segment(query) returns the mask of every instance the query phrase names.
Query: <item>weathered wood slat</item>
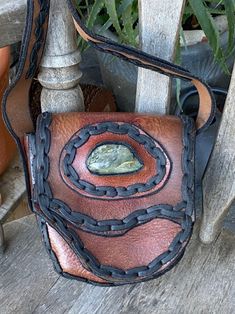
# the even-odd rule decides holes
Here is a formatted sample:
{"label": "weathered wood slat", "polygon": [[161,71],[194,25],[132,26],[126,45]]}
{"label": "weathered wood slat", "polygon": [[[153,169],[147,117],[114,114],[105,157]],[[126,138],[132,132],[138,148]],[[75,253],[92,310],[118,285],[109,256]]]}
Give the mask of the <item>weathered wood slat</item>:
{"label": "weathered wood slat", "polygon": [[0,178],[0,195],[1,199],[0,208],[0,254],[3,252],[5,244],[4,230],[2,226],[9,216],[19,204],[26,192],[25,182],[24,177],[22,166],[18,156],[17,156],[8,169]]}
{"label": "weathered wood slat", "polygon": [[4,0],[0,0],[0,47],[2,47],[21,41],[23,29],[24,28],[26,12],[26,4],[27,0],[7,0],[9,1]]}
{"label": "weathered wood slat", "polygon": [[81,282],[71,281],[61,278],[54,272],[52,266],[39,238],[34,216],[30,216],[20,220],[6,224],[5,228],[6,240],[10,243],[4,256],[0,257],[0,296],[1,312],[5,314],[16,313],[42,313],[58,314],[67,313],[71,314],[104,313],[128,313],[132,314],[157,313],[161,314],[190,313],[198,314],[205,313],[234,313],[235,303],[235,246],[234,235],[224,230],[218,239],[210,246],[204,246],[198,239],[198,228],[195,229],[191,242],[181,263],[166,275],[156,280],[141,284],[112,288],[94,287]]}
{"label": "weathered wood slat", "polygon": [[22,198],[25,194],[26,190],[25,185],[25,181],[21,161],[20,163],[19,157],[17,157],[6,172],[0,178],[0,192],[2,199],[2,203],[0,206],[0,223],[4,223],[10,214],[18,205]]}
{"label": "weathered wood slat", "polygon": [[10,313],[17,313],[21,314],[28,313],[32,313],[35,307],[35,301],[44,297],[55,283],[58,279],[58,275],[52,271],[51,262],[46,258],[46,253],[43,247],[42,247],[34,216],[4,225],[6,242],[8,243],[4,254],[0,258],[1,279],[0,280],[0,301],[1,307],[0,312],[5,314]]}
{"label": "weathered wood slat", "polygon": [[235,66],[233,72],[233,73],[227,98],[217,139],[207,171],[203,181],[204,191],[203,190],[204,198],[204,212],[200,235],[201,240],[205,243],[210,243],[215,239],[220,231],[223,220],[228,211],[230,206],[235,199],[235,122],[235,108],[234,104],[235,94]]}
{"label": "weathered wood slat", "polygon": [[[140,24],[139,22],[140,32],[140,43],[141,49],[149,53],[170,61],[174,60],[179,31],[181,25],[181,21],[185,0],[163,0],[140,0],[139,4]],[[162,75],[145,69],[139,68],[138,73],[138,78],[136,100],[136,112],[152,112],[160,114],[165,114],[169,112],[170,90],[170,79]]]}

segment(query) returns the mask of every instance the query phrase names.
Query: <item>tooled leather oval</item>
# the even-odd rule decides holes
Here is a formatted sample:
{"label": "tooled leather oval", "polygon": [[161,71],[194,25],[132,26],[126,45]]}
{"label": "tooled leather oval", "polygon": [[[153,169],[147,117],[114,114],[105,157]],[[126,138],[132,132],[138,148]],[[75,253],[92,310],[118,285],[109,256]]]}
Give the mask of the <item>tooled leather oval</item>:
{"label": "tooled leather oval", "polygon": [[[71,188],[77,192],[87,197],[107,199],[120,199],[145,196],[149,194],[156,193],[163,188],[169,178],[171,171],[171,162],[166,151],[158,142],[145,132],[138,127],[128,123],[118,122],[103,122],[92,125],[90,125],[79,130],[63,148],[60,159],[60,169],[61,175],[65,183]],[[97,146],[105,144],[106,143],[116,143],[125,145],[135,152],[135,154],[143,163],[143,167],[136,172],[111,175],[98,175],[90,172],[87,166],[87,159]]]}

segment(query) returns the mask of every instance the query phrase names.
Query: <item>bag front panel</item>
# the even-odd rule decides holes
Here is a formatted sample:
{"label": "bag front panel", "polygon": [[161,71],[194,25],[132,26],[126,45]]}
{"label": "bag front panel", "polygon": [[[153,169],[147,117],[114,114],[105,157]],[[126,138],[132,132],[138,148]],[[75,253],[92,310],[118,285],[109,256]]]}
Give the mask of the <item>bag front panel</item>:
{"label": "bag front panel", "polygon": [[[148,279],[156,276],[171,267],[183,251],[190,236],[194,218],[193,207],[193,146],[192,142],[194,134],[192,122],[187,119],[183,122],[178,118],[128,114],[95,114],[91,116],[85,113],[53,115],[43,114],[39,120],[36,136],[34,167],[34,194],[39,214],[45,219],[68,244],[70,248],[86,271],[107,282],[117,284]],[[53,249],[65,272],[73,274],[77,272],[64,264],[61,251],[56,249],[54,233]],[[95,173],[97,165],[101,167],[101,173]],[[113,157],[115,166],[110,168],[110,161]],[[119,151],[111,151],[118,148],[124,156],[117,156]],[[93,169],[89,169],[88,161],[90,157]],[[121,169],[121,173],[116,173],[117,169]]]}

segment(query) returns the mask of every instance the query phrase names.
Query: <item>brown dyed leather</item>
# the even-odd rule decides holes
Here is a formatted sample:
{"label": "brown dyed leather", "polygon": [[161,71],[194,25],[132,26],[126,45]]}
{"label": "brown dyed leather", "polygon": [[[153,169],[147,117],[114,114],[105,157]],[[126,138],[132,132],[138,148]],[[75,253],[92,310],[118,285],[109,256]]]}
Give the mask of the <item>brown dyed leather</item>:
{"label": "brown dyed leather", "polygon": [[[26,22],[26,27],[29,33],[26,37],[26,42],[22,46],[22,48],[27,48],[27,53],[24,60],[21,55],[20,66],[22,66],[22,71],[18,73],[7,94],[6,102],[4,107],[5,115],[5,120],[13,136],[22,143],[24,134],[29,133],[34,131],[34,127],[31,115],[30,108],[29,99],[30,89],[32,82],[32,78],[27,79],[26,74],[29,68],[30,64],[30,58],[32,49],[34,44],[36,40],[35,30],[36,26],[35,22],[38,17],[40,10],[40,6],[38,1],[34,0],[30,2],[32,7],[31,11]],[[38,64],[36,65],[39,66],[43,51],[48,23],[48,16],[47,16],[41,30],[43,32],[44,36],[41,48],[38,53],[37,60]],[[30,17],[31,13],[33,15]]]}
{"label": "brown dyed leather", "polygon": [[93,85],[85,85],[81,85],[81,86],[84,98],[85,111],[88,112],[116,112],[116,105],[114,97],[111,91],[108,90],[102,87],[98,87]]}
{"label": "brown dyed leather", "polygon": [[[78,13],[75,9],[76,8],[76,4],[74,0],[68,0],[71,7],[71,12],[73,15],[73,20],[76,28],[78,32],[83,39],[89,43],[94,43],[98,46],[103,44],[107,46],[104,50],[109,53],[116,52],[118,51],[119,55],[121,55],[130,60],[136,60],[140,61],[143,65],[148,66],[155,66],[156,70],[156,71],[160,71],[166,74],[174,75],[180,78],[186,79],[191,81],[191,82],[196,88],[198,92],[200,101],[198,114],[196,122],[197,129],[201,129],[206,124],[210,117],[213,113],[213,106],[211,93],[209,88],[198,79],[192,76],[190,73],[186,74],[179,73],[178,71],[170,70],[162,66],[156,66],[153,63],[144,61],[141,56],[137,57],[130,53],[126,53],[122,51],[116,49],[115,46],[121,48],[121,46],[101,36],[95,34],[88,30],[84,24],[80,20]],[[108,44],[113,45],[109,48]]]}
{"label": "brown dyed leather", "polygon": [[147,265],[157,257],[166,251],[176,235],[180,231],[181,227],[177,224],[165,219],[154,219],[150,222],[132,229],[120,237],[102,237],[79,230],[77,230],[78,235],[85,245],[86,248],[104,265],[111,265],[114,267],[126,270],[140,266]]}
{"label": "brown dyed leather", "polygon": [[[182,173],[181,165],[182,143],[182,125],[179,118],[171,116],[155,116],[139,115],[128,113],[95,113],[91,115],[84,113],[67,113],[63,114],[54,115],[51,127],[52,134],[51,147],[49,155],[50,161],[51,159],[49,182],[53,190],[54,197],[60,199],[69,204],[73,211],[78,211],[86,214],[99,220],[112,219],[121,219],[138,209],[145,208],[168,201],[169,204],[175,205],[181,201],[181,195]],[[140,198],[132,197],[131,201],[125,200],[122,201],[113,199],[110,201],[93,199],[89,197],[82,197],[67,185],[64,182],[61,178],[60,153],[73,134],[86,125],[97,123],[104,121],[122,121],[138,125],[162,144],[166,150],[171,160],[173,165],[170,177],[164,188],[156,194]],[[126,176],[129,182],[137,183],[137,180],[141,181],[141,170],[136,176],[130,175]],[[113,176],[112,179],[117,186],[124,181],[123,176]],[[110,180],[103,175],[100,179],[100,185],[105,185],[105,180]],[[82,155],[80,166],[84,169],[83,157]],[[151,175],[152,169],[148,169]],[[140,152],[138,148],[137,154]]]}
{"label": "brown dyed leather", "polygon": [[[36,133],[37,146],[34,147],[33,135],[26,138],[24,142],[28,160],[29,177],[25,166],[27,183],[31,179],[33,209],[47,224],[47,234],[49,238],[44,240],[53,259],[59,261],[61,272],[80,278],[84,278],[102,284],[123,284],[129,282],[136,282],[158,276],[172,266],[179,260],[190,237],[194,219],[193,196],[193,168],[193,150],[191,146],[194,136],[191,126],[185,134],[182,121],[179,117],[131,114],[125,113],[67,113],[53,115],[49,129],[43,125],[43,115],[39,121]],[[62,162],[65,155],[64,149],[77,132],[91,125],[96,125],[103,122],[126,123],[134,127],[151,139],[151,145],[156,148],[152,143],[157,142],[163,151],[166,158],[166,173],[162,181],[146,192],[139,192],[139,188],[129,197],[116,196],[92,196],[88,188],[78,189],[71,180],[71,176],[65,176]],[[111,188],[146,183],[158,170],[159,165],[147,151],[148,142],[138,145],[131,136],[116,134],[106,132],[89,138],[87,142],[77,150],[73,165],[80,178],[90,182],[99,187],[107,186]],[[32,79],[27,79],[25,75],[30,63],[31,50],[35,42],[35,22],[41,9],[39,5],[50,1],[40,2],[36,1],[29,1],[29,12],[25,37],[22,46],[27,48],[26,58],[20,58],[20,64],[23,69],[16,81],[9,90],[6,98],[4,115],[8,126],[18,143],[24,160],[23,134],[34,131],[28,103],[28,96]],[[72,11],[76,26],[82,36],[103,51],[128,58],[132,61],[138,61],[138,65],[189,80],[197,87],[200,98],[200,107],[196,126],[201,129],[209,125],[213,117],[212,99],[209,87],[187,71],[165,61],[145,55],[137,50],[132,50],[111,42],[100,36],[92,35],[80,22],[72,6]],[[124,142],[132,146],[136,153],[144,161],[144,166],[139,172],[112,176],[97,176],[89,172],[86,166],[86,159],[95,146],[107,141]],[[166,212],[167,206],[171,207],[171,217],[161,213],[153,218],[147,209],[160,204]],[[114,227],[110,221],[122,220],[123,229],[115,232],[115,228],[104,231],[100,230],[106,219]],[[86,215],[81,222],[77,223],[71,220],[73,214]],[[124,219],[132,214],[134,224],[130,228]],[[37,56],[37,67],[42,55],[42,47]],[[45,36],[48,19],[47,15],[43,28]],[[177,211],[185,217],[180,221],[176,216]],[[48,178],[42,177],[47,171],[47,161],[49,172]],[[60,201],[64,206],[55,207],[56,201]],[[141,210],[145,213],[137,217],[133,216]],[[19,102],[14,101],[16,95],[21,94]],[[95,226],[99,231],[92,224],[95,219],[99,221]],[[51,144],[47,155],[47,144]],[[183,203],[185,207],[174,207]],[[143,217],[147,216],[146,221],[142,222]],[[42,43],[46,42],[43,36]],[[70,4],[74,1],[67,0]]]}
{"label": "brown dyed leather", "polygon": [[51,246],[53,251],[56,255],[62,269],[64,273],[66,273],[79,277],[84,278],[91,281],[95,281],[99,283],[106,283],[108,282],[96,276],[84,268],[76,255],[66,242],[58,233],[55,229],[54,229],[48,225],[47,224],[49,239],[50,237]]}
{"label": "brown dyed leather", "polygon": [[[139,209],[147,208],[154,205],[163,204],[176,205],[182,201],[182,180],[183,176],[181,164],[183,149],[183,140],[182,123],[179,118],[171,116],[154,116],[125,113],[96,113],[92,114],[86,113],[66,113],[54,115],[50,126],[51,136],[51,146],[49,154],[50,165],[49,182],[54,198],[58,199],[69,205],[73,212],[81,212],[98,220],[115,219],[122,219]],[[157,141],[165,150],[169,159],[168,168],[171,163],[171,170],[167,179],[161,190],[138,195],[140,197],[131,197],[115,199],[100,198],[88,196],[84,197],[76,188],[72,187],[63,180],[61,162],[63,158],[63,150],[68,141],[81,129],[86,126],[96,124],[103,121],[124,122],[138,127]],[[149,264],[152,260],[166,251],[175,237],[181,230],[180,224],[164,218],[158,218],[124,232],[116,233],[117,237],[109,237],[116,232],[105,233],[108,237],[84,231],[72,225],[68,221],[68,226],[75,231],[86,247],[101,264],[124,269],[129,269]],[[134,174],[107,176],[96,176],[89,173],[85,167],[85,160],[89,153],[97,143],[98,136],[94,136],[94,140],[85,144],[80,153],[78,149],[73,167],[87,180],[94,176],[96,185],[115,185],[136,183],[145,181],[147,177],[153,173],[156,167],[142,146],[135,144],[125,135],[118,135],[112,134],[114,140],[118,139],[123,142],[129,141],[135,148],[136,152],[144,161],[143,176],[141,170]],[[63,237],[53,228],[48,225],[48,233],[52,249],[58,260],[63,272],[69,274],[99,283],[108,283],[102,276],[94,275],[83,263]],[[35,210],[40,215],[44,214],[35,202]],[[99,142],[108,140],[105,135],[99,139]],[[25,145],[28,150],[28,141],[26,140]],[[162,270],[168,266],[164,265]],[[34,159],[29,156],[28,159]]]}
{"label": "brown dyed leather", "polygon": [[[145,265],[152,261],[157,256],[164,252],[168,247],[172,240],[181,228],[176,224],[170,221],[163,219],[157,219],[147,224],[140,226],[128,232],[120,242],[120,238],[103,238],[87,233],[80,231],[78,233],[80,237],[86,245],[87,249],[91,251],[103,264],[110,265],[124,269]],[[107,283],[107,281],[96,276],[86,269],[83,266],[79,259],[63,238],[52,228],[48,224],[48,232],[53,252],[55,253],[62,269],[64,273],[66,273],[100,283]]]}
{"label": "brown dyed leather", "polygon": [[[141,170],[137,172],[131,173],[129,175],[113,176],[102,176],[102,185],[116,187],[120,182],[120,177],[122,186],[128,186],[137,182],[144,183],[147,181],[158,171],[155,159],[145,150],[135,141],[125,134],[123,136],[107,133],[94,137],[91,137],[91,139],[79,149],[77,150],[77,154],[75,159],[73,163],[74,168],[76,169],[81,179],[87,180],[93,184],[99,186],[101,183],[101,177],[91,173],[86,166],[86,160],[90,153],[92,147],[96,147],[100,143],[111,142],[115,142],[120,143],[120,141],[130,145],[134,150],[137,154],[145,166]],[[171,165],[170,161],[166,155],[167,161],[166,170],[167,168],[166,174],[164,178],[155,188],[151,190],[151,194],[152,193],[162,188],[166,182],[169,176],[171,169]],[[78,189],[74,186],[70,180],[61,173],[61,175],[66,184],[78,192]],[[60,166],[62,170],[63,165],[62,163],[65,156],[66,152],[63,152],[60,159],[61,164]],[[144,193],[139,193],[135,196],[137,197],[143,196],[150,193],[146,192]],[[79,191],[79,193],[89,197],[89,194],[84,191]],[[106,197],[98,197],[97,198],[103,199]],[[156,147],[159,147],[158,143],[156,143]],[[119,197],[114,198],[118,199]]]}
{"label": "brown dyed leather", "polygon": [[[32,0],[27,3],[31,5],[30,12],[27,18],[26,25],[27,35],[24,39],[23,46],[27,48],[27,53],[25,59],[21,56],[20,60],[23,70],[18,73],[16,80],[11,86],[6,98],[4,107],[4,117],[9,129],[16,140],[22,142],[24,134],[34,131],[34,127],[30,112],[29,93],[32,82],[32,79],[27,79],[25,75],[30,63],[30,57],[32,49],[36,39],[35,32],[36,21],[40,10],[40,6],[38,0]],[[208,127],[208,121],[212,123],[214,112],[214,105],[212,99],[212,95],[208,86],[190,73],[181,69],[177,69],[177,66],[169,63],[172,70],[169,70],[164,64],[160,65],[162,60],[159,59],[158,65],[153,63],[144,61],[141,51],[139,51],[139,57],[121,51],[122,46],[115,43],[101,36],[92,33],[82,24],[75,9],[76,6],[74,0],[66,0],[70,6],[76,28],[82,37],[91,44],[93,43],[101,45],[105,52],[110,53],[116,53],[118,48],[119,55],[134,61],[138,61],[144,66],[152,66],[154,70],[158,71],[191,81],[194,84],[198,91],[200,99],[200,103],[197,121],[196,120],[197,129],[202,129],[207,125]],[[42,30],[44,35],[41,41],[42,42],[42,46],[37,55],[37,66],[39,66],[40,61],[43,51],[43,46],[45,42],[46,34],[48,23],[48,17],[47,15],[45,22],[42,26]],[[43,0],[49,4],[50,0]]]}

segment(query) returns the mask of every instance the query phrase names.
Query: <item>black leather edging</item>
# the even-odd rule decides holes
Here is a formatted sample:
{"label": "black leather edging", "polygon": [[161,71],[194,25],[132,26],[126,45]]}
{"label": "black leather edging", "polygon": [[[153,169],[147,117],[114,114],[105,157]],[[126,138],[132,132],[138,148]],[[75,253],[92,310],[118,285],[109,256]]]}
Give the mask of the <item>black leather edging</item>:
{"label": "black leather edging", "polygon": [[[93,197],[105,197],[109,198],[122,197],[133,197],[139,193],[149,192],[161,183],[163,179],[167,180],[166,175],[166,168],[167,158],[170,162],[170,159],[165,149],[157,141],[158,147],[157,147],[154,140],[144,132],[144,134],[140,134],[140,129],[135,126],[128,123],[112,122],[106,122],[108,121],[86,126],[78,131],[65,146],[61,153],[66,152],[62,162],[63,173],[74,186],[80,190],[85,191],[89,196],[89,194]],[[126,135],[135,141],[140,145],[142,145],[151,157],[155,158],[157,166],[157,173],[153,176],[145,183],[136,183],[126,187],[122,186],[115,187],[107,186],[97,186],[85,180],[81,180],[77,172],[72,165],[77,154],[77,150],[85,144],[90,138],[90,137],[103,134],[104,133],[109,133],[113,134]],[[169,177],[171,170],[170,171],[167,177]],[[64,179],[64,183],[68,184]]]}
{"label": "black leather edging", "polygon": [[[136,226],[144,224],[156,218],[165,218],[170,220],[175,223],[179,224],[179,220],[184,217],[183,211],[185,207],[185,203],[183,201],[174,207],[166,204],[162,204],[138,210],[130,214],[126,217],[122,219],[98,220],[79,212],[73,212],[69,206],[59,199],[51,198],[49,202],[48,210],[52,212],[53,215],[58,215],[66,221],[76,227],[87,232],[106,237],[117,237],[129,231]],[[36,180],[37,170],[36,160],[37,158],[36,139],[34,134],[28,134],[29,152],[31,178],[34,192],[33,197],[35,203],[37,203],[38,196],[37,195],[37,185],[35,181]],[[43,202],[48,197],[44,195]],[[44,170],[47,165],[46,162],[44,165]]]}
{"label": "black leather edging", "polygon": [[128,284],[135,284],[143,282],[146,282],[159,277],[171,270],[182,258],[184,256],[185,250],[182,250],[182,251],[172,263],[162,271],[148,278],[144,278],[137,281],[124,282],[114,282],[100,283],[95,281],[89,280],[85,278],[73,275],[70,274],[63,271],[60,265],[56,255],[52,249],[48,233],[46,222],[43,218],[37,216],[38,225],[41,232],[43,242],[46,250],[52,262],[55,271],[61,276],[67,279],[74,280],[81,282],[87,283],[93,285],[103,287],[115,287],[122,286]]}
{"label": "black leather edging", "polygon": [[25,66],[28,49],[30,38],[31,40],[32,32],[33,15],[34,11],[34,5],[33,1],[28,0],[27,3],[27,9],[26,20],[27,22],[24,29],[21,48],[18,66],[16,76],[11,84],[6,90],[3,96],[2,103],[2,113],[4,121],[8,130],[17,143],[20,148],[22,149],[20,140],[15,132],[12,128],[11,123],[7,115],[6,110],[7,99],[13,89],[21,78]]}
{"label": "black leather edging", "polygon": [[[22,139],[20,139],[13,128],[10,120],[7,114],[6,110],[7,100],[11,92],[15,87],[21,78],[23,73],[26,61],[28,51],[29,47],[29,43],[32,39],[34,35],[32,32],[33,19],[34,13],[34,1],[30,0],[27,0],[27,4],[26,21],[23,33],[22,41],[19,60],[17,68],[16,76],[13,80],[11,84],[6,90],[3,96],[2,103],[2,114],[4,122],[9,132],[15,141],[19,150],[23,165],[23,169],[25,177],[26,187],[29,207],[33,212],[34,210],[31,197],[30,177],[27,163],[27,159],[24,148],[22,144]],[[45,17],[49,17],[49,0],[38,0],[39,4],[43,6],[43,11],[41,7],[39,14],[38,18],[40,21],[43,14],[43,23],[39,23],[41,28],[45,21]],[[36,39],[40,40],[40,43],[35,42],[35,45],[40,45],[40,47],[43,47],[45,43],[46,35],[44,32],[41,36]],[[36,62],[36,70],[40,63],[40,60],[37,56],[32,62]],[[40,14],[41,18],[39,18]]]}
{"label": "black leather edging", "polygon": [[[184,187],[182,193],[183,197],[187,204],[185,211],[187,218],[184,222],[182,226],[184,231],[188,230],[190,234],[192,230],[192,224],[193,209],[190,202],[193,198],[193,193],[191,185],[191,179],[187,180],[187,176],[192,178],[190,164],[187,159],[187,164],[185,164],[185,159],[184,157],[183,165],[185,172],[185,176],[183,180],[183,184],[188,183]],[[108,270],[103,268],[102,265],[98,265],[93,257],[89,255],[90,261],[82,259],[85,264],[89,263],[89,265],[96,263],[95,267],[99,267],[98,271],[94,270],[94,274],[96,271],[102,276],[106,277],[108,272],[108,277],[112,280],[118,280],[122,276],[121,280],[125,279],[130,280],[130,278],[136,278],[135,276],[136,274],[138,278],[145,269],[139,269],[131,270],[129,270],[133,272],[124,274],[122,270],[111,268]],[[71,247],[74,245],[76,246],[76,238],[72,239],[68,236],[66,225],[64,221],[59,217],[52,217],[52,221],[44,214],[49,223],[67,240]],[[28,36],[31,34],[32,24],[30,21],[30,14],[28,14],[29,21],[26,27],[24,35],[24,44],[22,52],[18,71],[16,80],[13,84],[8,90],[8,93],[14,86],[21,75],[20,69],[25,64],[25,59],[24,52],[28,50],[28,45],[27,41],[29,38]],[[4,118],[9,129],[11,133],[15,138],[20,148],[21,155],[23,156],[24,164],[24,168],[26,175],[27,187],[29,192],[29,178],[27,170],[27,165],[24,150],[19,139],[12,128],[7,116],[5,110],[3,110],[4,114]],[[189,235],[181,245],[183,248],[180,252],[179,248],[175,258],[173,253],[171,256],[171,262],[169,263],[170,267],[182,253],[184,249],[183,245],[187,243],[190,237]],[[185,153],[186,159],[188,158],[190,149],[187,145],[187,141],[188,140],[184,139]],[[33,7],[33,1],[28,0],[28,13],[32,13]],[[154,276],[160,273],[159,271],[157,274],[149,275],[150,280]],[[6,91],[4,98],[5,103],[8,95]],[[41,168],[44,175],[46,173],[46,169]],[[141,277],[137,279],[142,281],[146,279]],[[39,0],[42,5],[45,0]],[[75,249],[75,253],[79,256],[78,252]],[[73,239],[72,243],[69,242]],[[32,59],[36,60],[36,57]],[[181,243],[176,241],[175,243]],[[34,71],[32,69],[32,74]],[[182,241],[182,239],[177,239]],[[5,109],[5,106],[2,107]],[[38,180],[39,186],[40,184]],[[43,197],[43,193],[41,196]],[[103,273],[101,273],[103,269]]]}
{"label": "black leather edging", "polygon": [[194,135],[194,129],[192,120],[186,117],[182,117],[184,124],[183,145],[184,147],[182,159],[183,176],[182,185],[182,197],[185,204],[184,217],[181,223],[181,230],[174,239],[166,252],[152,261],[149,265],[127,270],[123,270],[109,266],[101,265],[97,259],[86,249],[76,232],[72,228],[68,226],[66,220],[62,219],[58,214],[53,213],[50,209],[50,201],[53,197],[47,178],[49,174],[49,169],[46,165],[49,161],[48,155],[50,148],[48,141],[45,141],[46,137],[50,136],[50,132],[49,128],[51,120],[51,115],[47,113],[40,115],[39,124],[44,123],[44,132],[40,127],[40,136],[37,136],[37,162],[36,185],[39,205],[45,216],[44,218],[55,228],[69,244],[78,257],[81,259],[82,263],[96,275],[110,281],[136,281],[137,278],[150,277],[157,273],[165,265],[175,260],[185,246],[189,239],[192,231],[194,216],[194,195],[193,191],[194,185],[194,169],[193,165],[194,147],[193,141]]}
{"label": "black leather edging", "polygon": [[[211,124],[215,116],[216,108],[216,103],[215,98],[208,84],[203,80],[182,67],[160,58],[153,56],[138,49],[124,45],[121,45],[103,36],[97,34],[88,29],[82,22],[79,14],[76,8],[74,0],[67,0],[68,6],[75,21],[81,28],[85,34],[94,39],[94,41],[88,40],[88,43],[96,49],[105,53],[111,54],[137,66],[152,70],[173,78],[173,77],[185,80],[191,81],[196,80],[200,82],[204,85],[208,92],[210,96],[212,104],[211,105],[211,112],[209,117],[207,121],[201,128],[197,130],[197,134],[198,134],[206,130]],[[174,74],[169,73],[164,70],[168,70],[174,72]],[[146,62],[151,64],[146,64]],[[185,76],[184,78],[181,76]],[[134,59],[130,58],[133,57]]]}
{"label": "black leather edging", "polygon": [[[25,150],[21,146],[22,146],[21,142],[18,136],[15,132],[12,127],[11,122],[7,114],[6,109],[7,100],[11,92],[15,87],[22,77],[26,61],[30,40],[34,40],[34,44],[33,49],[31,52],[30,59],[31,60],[29,69],[25,79],[32,79],[34,74],[35,74],[40,63],[38,56],[38,52],[45,45],[46,35],[42,29],[45,22],[49,15],[49,0],[38,0],[40,5],[40,11],[36,20],[37,21],[33,21],[34,9],[34,1],[30,0],[27,0],[27,9],[26,22],[23,34],[22,42],[17,72],[16,76],[10,86],[6,90],[3,96],[2,105],[2,112],[4,121],[8,130],[17,143],[21,151]],[[33,22],[35,22],[37,26],[35,30],[35,34],[32,33],[32,28]],[[30,102],[29,105],[30,108]]]}
{"label": "black leather edging", "polygon": [[32,50],[30,54],[30,61],[29,68],[26,74],[26,79],[30,78],[34,78],[35,74],[36,74],[39,62],[38,61],[38,54],[41,48],[45,41],[46,35],[43,29],[43,25],[44,25],[49,13],[49,2],[44,0],[38,0],[40,7],[40,11],[38,16],[34,22],[36,27],[34,32],[35,36],[35,41]]}
{"label": "black leather edging", "polygon": [[126,217],[122,219],[97,220],[79,212],[73,212],[68,205],[61,201],[56,199],[52,199],[50,206],[50,210],[56,214],[62,217],[64,220],[78,228],[88,232],[94,233],[98,235],[113,237],[121,236],[119,232],[123,231],[128,232],[133,228],[140,225],[144,224],[154,219],[159,218],[163,218],[171,220],[172,222],[179,223],[180,220],[184,218],[184,212],[185,204],[184,202],[180,203],[175,207],[166,204],[162,204],[154,206],[149,207],[144,209],[137,210],[130,214]]}

